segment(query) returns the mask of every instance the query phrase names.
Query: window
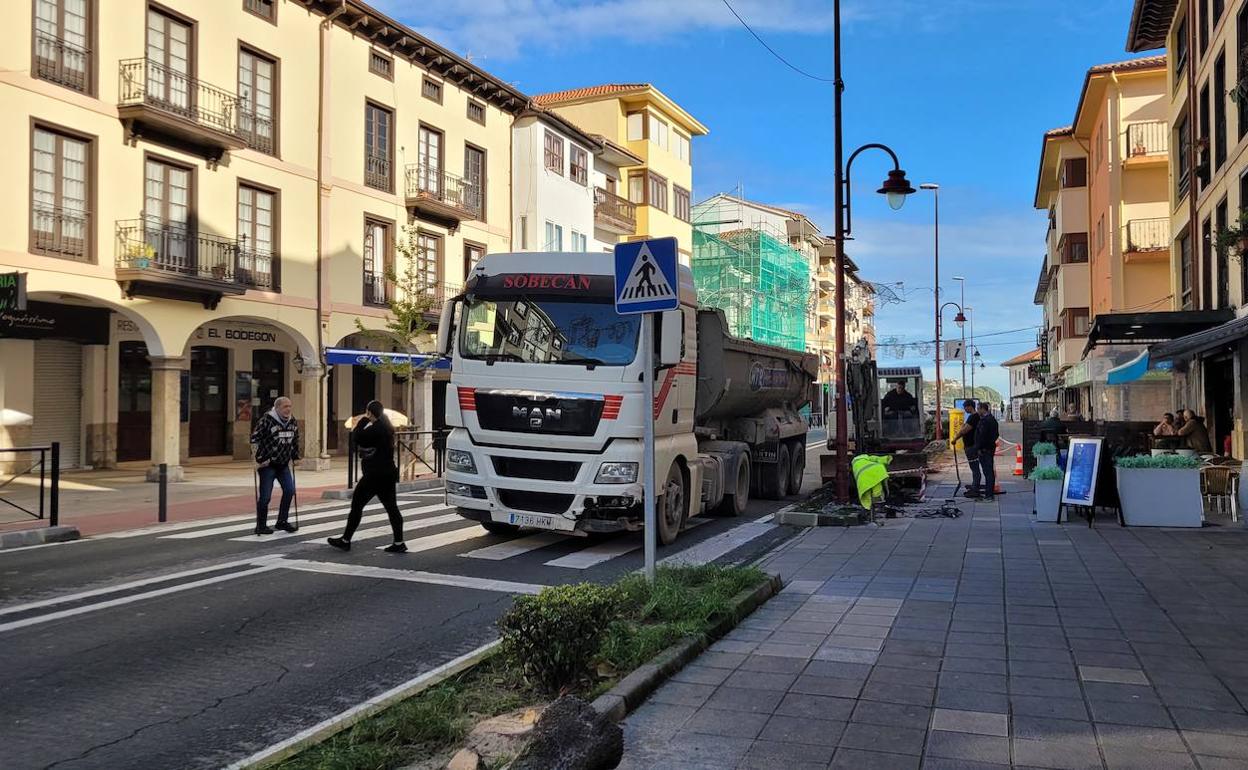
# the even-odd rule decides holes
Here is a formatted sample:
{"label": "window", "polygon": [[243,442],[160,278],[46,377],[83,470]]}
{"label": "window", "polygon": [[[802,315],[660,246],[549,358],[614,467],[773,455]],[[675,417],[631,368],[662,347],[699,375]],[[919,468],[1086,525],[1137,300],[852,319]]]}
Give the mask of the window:
{"label": "window", "polygon": [[646,200],[645,189],[645,172],[629,172],[628,183],[628,200],[632,203],[640,205],[644,204]]}
{"label": "window", "polygon": [[650,133],[650,140],[659,147],[664,149],[668,149],[668,125],[665,121],[655,118],[651,118],[651,123],[652,129]]}
{"label": "window", "polygon": [[150,8],[147,15],[144,97],[159,102],[164,109],[178,112],[197,121],[191,92],[192,74],[192,64],[194,58],[192,29],[190,25]]}
{"label": "window", "polygon": [[1072,158],[1064,160],[1061,178],[1061,188],[1074,188],[1087,186],[1087,158]]}
{"label": "window", "polygon": [[1198,123],[1197,127],[1199,143],[1197,147],[1197,159],[1198,175],[1203,179],[1208,180],[1209,158],[1212,125],[1211,114],[1211,101],[1208,83],[1206,83],[1200,88],[1198,106]]}
{"label": "window", "polygon": [[239,124],[250,147],[266,154],[276,154],[277,123],[275,90],[277,65],[275,61],[249,49],[240,49],[238,82],[239,114]]}
{"label": "window", "polygon": [[1100,254],[1104,250],[1105,244],[1105,238],[1104,215],[1102,214],[1098,220],[1096,231],[1096,253]]}
{"label": "window", "polygon": [[1178,173],[1176,175],[1177,197],[1181,198],[1187,193],[1190,183],[1191,170],[1188,155],[1191,139],[1190,115],[1184,115],[1180,121],[1176,130],[1177,138],[1176,146],[1177,166]]}
{"label": "window", "polygon": [[1062,335],[1063,338],[1078,337],[1086,337],[1090,330],[1090,313],[1088,308],[1075,308],[1064,311]]}
{"label": "window", "polygon": [[393,113],[388,109],[368,101],[366,105],[365,136],[365,185],[388,192],[393,192],[392,158],[393,154]]}
{"label": "window", "polygon": [[93,55],[90,49],[90,0],[35,0],[32,75],[86,94],[92,90],[90,78]]}
{"label": "window", "polygon": [[687,162],[691,162],[690,151],[690,138],[678,132],[674,132],[675,153],[678,159]]}
{"label": "window", "polygon": [[467,117],[471,120],[482,125],[486,124],[486,109],[484,104],[470,99],[467,103]]}
{"label": "window", "polygon": [[647,115],[643,112],[633,112],[627,114],[627,137],[629,141],[640,141],[646,139],[646,121]]}
{"label": "window", "polygon": [[440,236],[420,231],[417,236],[416,263],[415,267],[418,280],[421,286],[428,290],[439,287],[442,241]]}
{"label": "window", "polygon": [[576,183],[587,186],[588,182],[588,155],[587,151],[580,147],[575,145],[571,145],[570,150],[570,167],[569,178]]}
{"label": "window", "polygon": [[[1226,308],[1230,306],[1230,289],[1229,256],[1227,248],[1215,242],[1215,251],[1217,270],[1217,308]],[[1228,200],[1224,197],[1218,204],[1215,211],[1214,233],[1217,233],[1228,226]]]}
{"label": "window", "polygon": [[1200,4],[1199,25],[1199,35],[1198,33],[1200,51],[1202,58],[1207,51],[1209,44],[1209,9],[1208,0],[1197,0]]}
{"label": "window", "polygon": [[363,257],[363,304],[386,306],[392,297],[389,276],[394,272],[393,259],[393,245],[391,225],[384,221],[368,218],[365,221]]}
{"label": "window", "polygon": [[1203,221],[1201,228],[1201,249],[1200,258],[1201,280],[1201,305],[1203,309],[1213,309],[1212,267],[1213,263],[1212,255],[1213,247],[1212,225],[1210,217]]}
{"label": "window", "polygon": [[564,143],[563,138],[546,129],[544,137],[544,164],[545,168],[560,175],[564,175]]}
{"label": "window", "polygon": [[475,212],[475,217],[480,221],[486,221],[485,197],[487,189],[485,169],[486,169],[486,151],[471,145],[465,145],[464,174],[465,187],[464,196],[464,204],[466,208]]}
{"label": "window", "polygon": [[275,259],[277,250],[275,246],[277,207],[277,193],[246,184],[240,184],[238,194],[237,234],[239,242],[236,276],[240,282],[260,288],[277,289]]}
{"label": "window", "polygon": [[464,246],[463,261],[463,269],[465,280],[469,277],[474,266],[484,257],[486,250],[485,246],[469,242],[465,242]]}
{"label": "window", "polygon": [[268,21],[276,23],[276,0],[243,0],[243,6],[244,10]]}
{"label": "window", "polygon": [[668,184],[667,179],[653,172],[648,172],[648,193],[647,204],[664,212],[668,211]]}
{"label": "window", "polygon": [[674,213],[677,218],[683,221],[687,222],[691,221],[690,202],[690,192],[678,186],[673,185],[674,205]]}
{"label": "window", "polygon": [[1224,10],[1224,0],[1212,0],[1211,24],[1211,28],[1215,28],[1220,20]]}
{"label": "window", "polygon": [[427,77],[422,77],[422,96],[438,103],[441,104],[443,99],[443,84]]}
{"label": "window", "polygon": [[388,80],[393,80],[394,70],[394,62],[392,57],[384,52],[379,50],[370,48],[369,52],[368,67],[369,71],[382,77]]}
{"label": "window", "polygon": [[88,187],[92,162],[91,147],[88,141],[41,127],[35,127],[32,134],[31,252],[72,259],[90,260],[91,227],[88,195]]}
{"label": "window", "polygon": [[442,158],[443,136],[441,132],[430,127],[421,125],[418,134],[418,164],[417,173],[419,190],[441,200],[442,194],[443,177],[442,170]]}
{"label": "window", "polygon": [[[1240,265],[1241,296],[1240,305],[1248,305],[1248,259],[1241,258],[1238,260]],[[1248,172],[1245,172],[1240,178],[1239,182],[1240,202],[1240,216],[1243,216],[1243,212],[1248,209]],[[1228,224],[1225,219],[1220,218],[1219,221]]]}
{"label": "window", "polygon": [[192,169],[149,158],[145,164],[144,199],[144,237],[153,254],[153,260],[159,262],[164,269],[193,271],[197,269],[190,245],[192,235]]}
{"label": "window", "polygon": [[1180,271],[1181,309],[1186,310],[1193,309],[1192,287],[1193,279],[1192,273],[1193,265],[1191,249],[1190,234],[1186,233],[1179,238]]}
{"label": "window", "polygon": [[528,249],[528,221],[527,216],[522,216],[519,219],[520,247],[523,251]]}
{"label": "window", "polygon": [[546,239],[543,251],[563,251],[563,226],[547,221],[545,226],[546,230]]}
{"label": "window", "polygon": [[1188,53],[1188,21],[1185,16],[1179,23],[1175,35],[1172,48],[1175,52],[1174,59],[1174,81],[1177,86],[1185,71]]}
{"label": "window", "polygon": [[1248,98],[1245,98],[1244,90],[1248,83],[1248,5],[1244,5],[1237,18],[1237,67],[1236,98],[1238,117],[1238,135],[1241,139],[1248,134]]}
{"label": "window", "polygon": [[574,252],[584,252],[588,251],[587,246],[587,238],[585,235],[572,230],[570,234],[570,250]]}
{"label": "window", "polygon": [[1086,233],[1071,233],[1063,236],[1059,244],[1059,250],[1062,264],[1075,264],[1088,262],[1088,242]]}
{"label": "window", "polygon": [[1227,159],[1227,117],[1226,112],[1227,90],[1227,73],[1225,52],[1221,52],[1215,61],[1214,70],[1214,92],[1217,96],[1214,102],[1214,170],[1220,170]]}

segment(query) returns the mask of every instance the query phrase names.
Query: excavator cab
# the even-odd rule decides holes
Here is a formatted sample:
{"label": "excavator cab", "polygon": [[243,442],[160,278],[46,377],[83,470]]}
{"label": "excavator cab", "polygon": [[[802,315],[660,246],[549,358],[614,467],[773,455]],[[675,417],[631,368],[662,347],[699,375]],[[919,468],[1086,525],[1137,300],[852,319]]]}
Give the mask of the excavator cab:
{"label": "excavator cab", "polygon": [[877,369],[877,376],[879,407],[878,438],[882,448],[888,450],[910,448],[914,445],[921,447],[925,439],[925,430],[922,405],[922,389],[923,383],[921,371],[918,367],[882,367]]}

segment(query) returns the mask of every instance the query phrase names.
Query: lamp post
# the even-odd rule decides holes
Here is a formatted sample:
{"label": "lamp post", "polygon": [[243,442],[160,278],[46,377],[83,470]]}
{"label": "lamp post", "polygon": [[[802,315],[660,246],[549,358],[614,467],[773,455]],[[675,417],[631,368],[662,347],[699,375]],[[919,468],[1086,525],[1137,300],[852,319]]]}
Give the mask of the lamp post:
{"label": "lamp post", "polygon": [[[958,302],[949,301],[938,307],[936,315],[937,357],[938,367],[940,358],[939,341],[943,323],[943,312],[948,307],[956,307],[958,311],[954,319],[955,324],[962,330],[966,321],[963,307]],[[941,435],[940,409],[941,393],[941,383],[938,373],[936,399],[936,411],[935,438],[939,439]]]}
{"label": "lamp post", "polygon": [[933,191],[934,197],[934,262],[935,278],[934,305],[936,309],[935,330],[935,362],[936,384],[934,439],[939,440],[942,436],[941,413],[941,393],[942,389],[941,368],[940,309],[939,272],[939,193],[940,185],[933,183],[925,183],[920,185],[920,189]]}
{"label": "lamp post", "polygon": [[[967,397],[966,361],[967,355],[965,328],[964,326],[961,340],[963,353],[962,360],[961,374],[963,393],[963,399]],[[961,295],[960,302],[965,310],[965,277],[959,276],[953,276],[952,279],[960,283],[961,291]]]}
{"label": "lamp post", "polygon": [[[975,390],[975,365],[979,362],[980,354],[974,343],[973,318],[973,307],[968,306],[964,306],[964,310],[970,330],[970,346],[974,351],[971,366],[971,396],[974,397]],[[970,350],[963,351],[970,356]]]}

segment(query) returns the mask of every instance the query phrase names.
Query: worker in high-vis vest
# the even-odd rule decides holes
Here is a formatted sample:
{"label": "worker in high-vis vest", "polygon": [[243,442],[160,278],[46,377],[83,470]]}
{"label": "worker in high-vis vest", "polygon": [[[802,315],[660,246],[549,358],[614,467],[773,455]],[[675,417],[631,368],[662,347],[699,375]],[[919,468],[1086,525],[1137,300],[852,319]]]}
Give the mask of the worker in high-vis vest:
{"label": "worker in high-vis vest", "polygon": [[891,455],[876,456],[872,455],[859,455],[853,458],[851,465],[860,503],[865,508],[870,510],[876,500],[881,500],[885,497],[888,478],[888,467],[893,459]]}

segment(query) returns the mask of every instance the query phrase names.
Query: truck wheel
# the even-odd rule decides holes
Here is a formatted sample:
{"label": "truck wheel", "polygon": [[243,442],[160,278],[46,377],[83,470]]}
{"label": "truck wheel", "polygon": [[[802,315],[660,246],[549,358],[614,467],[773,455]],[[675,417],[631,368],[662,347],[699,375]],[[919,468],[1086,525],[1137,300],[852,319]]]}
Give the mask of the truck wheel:
{"label": "truck wheel", "polygon": [[751,487],[751,468],[748,454],[742,453],[739,459],[735,481],[730,486],[731,494],[725,493],[720,504],[715,510],[718,515],[734,517],[744,515],[750,497]]}
{"label": "truck wheel", "polygon": [[664,545],[669,545],[675,541],[684,522],[687,503],[684,476],[678,464],[673,463],[669,470],[661,498],[656,501],[657,507],[656,514],[659,542]]}
{"label": "truck wheel", "polygon": [[518,534],[520,529],[518,526],[502,522],[488,521],[481,522],[481,526],[490,533],[505,536],[513,536]]}
{"label": "truck wheel", "polygon": [[760,486],[761,496],[766,499],[777,500],[783,499],[787,495],[791,463],[788,444],[780,443],[777,452],[777,462],[770,465],[763,466],[760,473]]}
{"label": "truck wheel", "polygon": [[800,494],[804,478],[806,463],[805,438],[800,437],[792,442],[791,449],[791,467],[788,494],[795,495]]}

